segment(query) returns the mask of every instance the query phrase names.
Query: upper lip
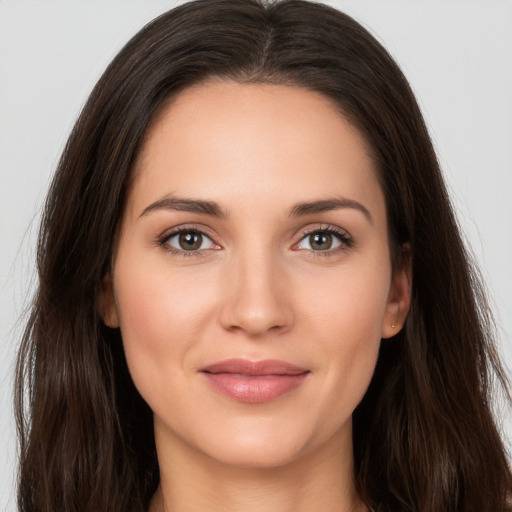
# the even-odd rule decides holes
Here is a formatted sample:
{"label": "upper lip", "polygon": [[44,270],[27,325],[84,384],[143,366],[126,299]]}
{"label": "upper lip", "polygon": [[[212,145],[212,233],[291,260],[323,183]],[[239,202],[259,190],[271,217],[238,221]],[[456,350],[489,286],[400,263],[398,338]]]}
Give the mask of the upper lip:
{"label": "upper lip", "polygon": [[270,359],[266,360],[254,361],[243,359],[226,359],[201,368],[201,372],[216,374],[220,373],[235,374],[250,376],[283,375],[300,375],[309,371],[284,361]]}

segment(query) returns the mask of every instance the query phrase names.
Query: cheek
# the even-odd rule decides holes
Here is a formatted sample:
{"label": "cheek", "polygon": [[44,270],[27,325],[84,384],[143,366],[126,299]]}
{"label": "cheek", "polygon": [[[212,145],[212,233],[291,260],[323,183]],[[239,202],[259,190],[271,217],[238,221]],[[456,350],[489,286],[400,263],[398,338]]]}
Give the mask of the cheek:
{"label": "cheek", "polygon": [[[307,296],[308,307],[303,310],[307,316],[305,323],[310,337],[314,337],[317,350],[329,363],[319,371],[324,371],[325,398],[328,402],[327,410],[337,411],[336,417],[347,418],[362,398],[372,378],[378,355],[380,345],[382,326],[385,314],[390,281],[389,273],[378,264],[356,270],[353,268],[331,274],[327,280],[317,280],[317,286],[311,287]],[[306,298],[305,291],[301,296]]]}
{"label": "cheek", "polygon": [[390,283],[390,271],[379,262],[369,263],[356,269],[352,267],[342,268],[337,272],[331,272],[323,276],[316,276],[316,283],[311,283],[299,294],[305,304],[304,312],[316,326],[320,332],[324,332],[327,338],[345,340],[351,344],[359,345],[369,341],[380,340],[381,329],[387,306]]}
{"label": "cheek", "polygon": [[176,373],[176,368],[181,368],[187,356],[195,344],[205,323],[211,315],[213,288],[205,285],[204,279],[193,277],[193,273],[179,273],[171,272],[163,265],[156,263],[139,266],[125,259],[116,264],[115,282],[114,286],[117,306],[125,353],[132,378],[143,397],[152,389],[156,391],[161,383]]}

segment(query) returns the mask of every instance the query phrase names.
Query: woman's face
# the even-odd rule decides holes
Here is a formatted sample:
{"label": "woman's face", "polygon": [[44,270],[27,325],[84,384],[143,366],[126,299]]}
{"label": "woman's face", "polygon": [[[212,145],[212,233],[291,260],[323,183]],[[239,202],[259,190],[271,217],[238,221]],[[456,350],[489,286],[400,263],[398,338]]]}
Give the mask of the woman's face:
{"label": "woman's face", "polygon": [[352,433],[351,415],[367,389],[375,367],[381,338],[394,335],[407,310],[409,285],[405,270],[392,275],[384,197],[362,136],[321,94],[290,86],[245,84],[218,81],[191,88],[177,96],[156,119],[145,138],[119,231],[112,273],[105,279],[103,297],[105,322],[113,327],[120,326],[128,364],[135,385],[154,412],[157,449],[182,450],[232,465],[263,467],[282,465],[325,447],[350,450]]}

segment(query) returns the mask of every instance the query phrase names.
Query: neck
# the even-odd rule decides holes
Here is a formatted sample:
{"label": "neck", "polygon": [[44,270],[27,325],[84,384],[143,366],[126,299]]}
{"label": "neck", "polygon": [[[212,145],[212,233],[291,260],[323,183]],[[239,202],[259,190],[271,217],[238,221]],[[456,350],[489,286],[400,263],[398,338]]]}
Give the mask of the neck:
{"label": "neck", "polygon": [[192,447],[178,443],[169,443],[168,439],[159,447],[160,436],[156,435],[161,481],[150,507],[150,512],[190,512],[200,510],[231,512],[239,511],[250,512],[264,510],[268,512],[308,512],[320,510],[324,512],[364,512],[368,510],[360,500],[354,487],[352,439],[346,435],[335,436],[325,445],[282,466],[261,468],[232,466],[222,463],[196,451]]}

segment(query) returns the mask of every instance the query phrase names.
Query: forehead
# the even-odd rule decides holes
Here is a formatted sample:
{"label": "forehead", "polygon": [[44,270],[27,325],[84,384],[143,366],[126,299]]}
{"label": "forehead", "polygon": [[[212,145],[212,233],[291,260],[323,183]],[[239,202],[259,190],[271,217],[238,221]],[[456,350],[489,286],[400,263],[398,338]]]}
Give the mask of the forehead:
{"label": "forehead", "polygon": [[164,106],[149,127],[136,165],[128,202],[135,211],[144,208],[144,204],[166,194],[203,196],[227,203],[238,197],[247,205],[254,201],[279,199],[283,204],[330,195],[334,190],[341,195],[365,196],[369,202],[381,202],[382,195],[368,147],[362,135],[342,114],[330,99],[318,93],[294,86],[266,84],[241,84],[232,82],[219,81],[191,87],[180,93]]}

